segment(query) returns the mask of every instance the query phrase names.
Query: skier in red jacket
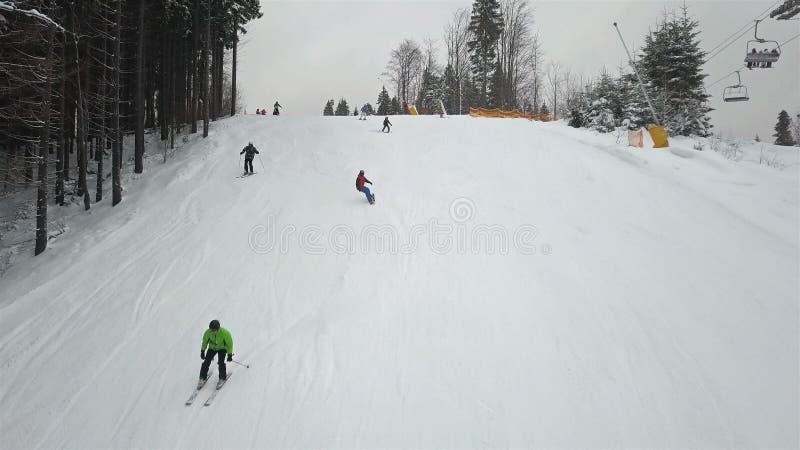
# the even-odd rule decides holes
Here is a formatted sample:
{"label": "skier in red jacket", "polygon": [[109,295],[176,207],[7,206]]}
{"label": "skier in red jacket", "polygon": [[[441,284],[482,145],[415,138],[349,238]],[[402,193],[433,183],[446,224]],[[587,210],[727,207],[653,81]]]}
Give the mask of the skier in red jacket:
{"label": "skier in red jacket", "polygon": [[357,191],[364,193],[366,197],[370,204],[374,204],[375,200],[375,196],[371,193],[369,188],[365,186],[366,183],[371,184],[373,183],[367,179],[364,174],[364,170],[360,170],[356,180],[356,185]]}

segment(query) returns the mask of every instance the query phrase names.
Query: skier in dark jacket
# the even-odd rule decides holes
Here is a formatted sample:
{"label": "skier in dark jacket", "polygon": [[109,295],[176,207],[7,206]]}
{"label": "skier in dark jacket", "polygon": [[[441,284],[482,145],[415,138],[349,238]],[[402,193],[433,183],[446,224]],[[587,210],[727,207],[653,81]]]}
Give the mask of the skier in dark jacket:
{"label": "skier in dark jacket", "polygon": [[391,123],[388,118],[388,116],[386,116],[383,122],[383,127],[382,131],[390,132]]}
{"label": "skier in dark jacket", "polygon": [[253,146],[251,141],[239,154],[245,154],[245,158],[244,169],[245,174],[248,173],[248,165],[249,167],[249,173],[253,173],[253,163],[252,163],[255,154],[259,154],[258,150]]}
{"label": "skier in dark jacket", "polygon": [[227,374],[225,360],[226,353],[228,362],[232,361],[233,353],[233,342],[232,337],[229,331],[221,327],[218,320],[212,320],[209,325],[202,338],[201,355],[202,362],[200,374],[200,383],[204,382],[207,378],[210,365],[216,355],[218,359],[219,378],[221,382],[227,379]]}
{"label": "skier in dark jacket", "polygon": [[358,175],[356,181],[356,185],[357,191],[364,193],[366,197],[370,204],[374,204],[375,200],[374,195],[370,192],[369,188],[364,185],[373,183],[367,179],[364,174],[364,170],[361,170]]}
{"label": "skier in dark jacket", "polygon": [[274,106],[273,115],[277,115],[276,116],[280,114],[279,108],[283,108],[282,107],[277,100],[274,104]]}

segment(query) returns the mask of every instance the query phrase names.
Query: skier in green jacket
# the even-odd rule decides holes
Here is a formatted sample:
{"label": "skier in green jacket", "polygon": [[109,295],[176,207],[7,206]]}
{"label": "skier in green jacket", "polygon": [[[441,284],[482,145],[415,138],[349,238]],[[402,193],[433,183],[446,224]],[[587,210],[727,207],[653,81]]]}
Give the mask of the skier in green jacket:
{"label": "skier in green jacket", "polygon": [[203,363],[201,367],[200,376],[200,380],[206,380],[208,376],[208,371],[214,356],[218,356],[219,379],[223,381],[227,379],[225,356],[227,353],[227,361],[232,361],[233,353],[233,341],[230,332],[226,329],[221,327],[219,320],[212,320],[209,325],[209,329],[205,331],[202,341],[201,356]]}

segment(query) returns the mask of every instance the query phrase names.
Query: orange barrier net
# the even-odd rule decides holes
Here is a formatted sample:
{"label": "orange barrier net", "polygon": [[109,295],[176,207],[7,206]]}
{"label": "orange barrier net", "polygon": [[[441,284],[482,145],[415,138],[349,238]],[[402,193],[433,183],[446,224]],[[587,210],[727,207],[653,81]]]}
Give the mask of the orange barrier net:
{"label": "orange barrier net", "polygon": [[517,110],[508,111],[506,110],[494,109],[476,108],[470,107],[469,115],[473,117],[505,118],[525,118],[529,120],[546,121],[551,121],[551,116],[547,114],[542,114],[524,113]]}

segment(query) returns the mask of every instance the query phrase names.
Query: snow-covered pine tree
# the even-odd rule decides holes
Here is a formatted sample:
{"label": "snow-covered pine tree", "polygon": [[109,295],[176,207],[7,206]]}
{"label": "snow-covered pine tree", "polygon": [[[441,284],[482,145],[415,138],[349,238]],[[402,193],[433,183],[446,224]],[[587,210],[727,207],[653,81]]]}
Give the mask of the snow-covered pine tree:
{"label": "snow-covered pine tree", "polygon": [[641,92],[635,74],[629,73],[623,73],[616,81],[617,86],[620,96],[620,101],[622,108],[620,124],[626,126],[630,130],[635,130],[643,127],[652,122],[651,113],[644,97]]}
{"label": "snow-covered pine tree", "polygon": [[377,102],[378,107],[377,112],[378,115],[386,115],[390,114],[391,106],[392,101],[384,85],[378,97]]}
{"label": "snow-covered pine tree", "polygon": [[342,98],[341,98],[339,102],[335,111],[335,115],[338,116],[348,116],[349,114],[349,106],[346,100]]}
{"label": "snow-covered pine tree", "polygon": [[585,120],[586,126],[604,133],[613,131],[616,125],[613,109],[613,105],[619,102],[619,95],[616,84],[606,70],[604,69],[595,83],[591,92],[588,98],[588,106],[586,110]]}
{"label": "snow-covered pine tree", "polygon": [[569,98],[566,104],[567,117],[569,118],[568,125],[575,128],[586,127],[587,125],[587,121],[586,117],[588,110],[590,98],[593,98],[593,85],[586,85],[581,92],[577,93]]}
{"label": "snow-covered pine tree", "polygon": [[704,80],[707,74],[702,73],[702,67],[706,53],[700,49],[698,22],[689,17],[686,7],[682,7],[682,17],[665,17],[658,27],[646,37],[639,65],[642,75],[649,80],[649,89],[653,94],[655,105],[667,129],[671,134],[709,136],[711,126],[708,114],[711,110],[707,103],[709,96],[704,89]]}
{"label": "snow-covered pine tree", "polygon": [[792,136],[791,129],[791,120],[786,110],[782,110],[778,116],[778,120],[774,128],[776,133],[772,136],[776,137],[775,145],[788,146],[792,146],[796,144]]}
{"label": "snow-covered pine tree", "polygon": [[323,116],[333,116],[334,114],[334,108],[333,110],[334,101],[335,100],[331,99],[327,101],[323,111]]}

